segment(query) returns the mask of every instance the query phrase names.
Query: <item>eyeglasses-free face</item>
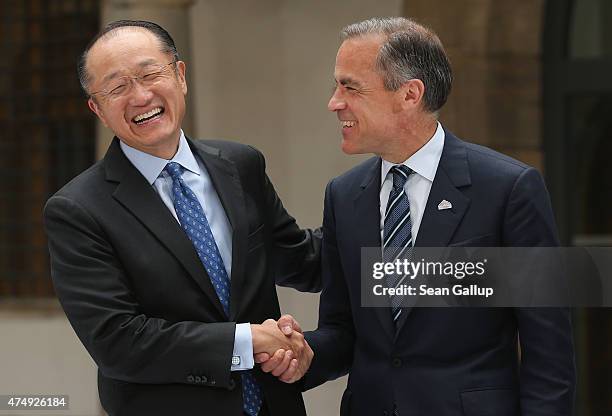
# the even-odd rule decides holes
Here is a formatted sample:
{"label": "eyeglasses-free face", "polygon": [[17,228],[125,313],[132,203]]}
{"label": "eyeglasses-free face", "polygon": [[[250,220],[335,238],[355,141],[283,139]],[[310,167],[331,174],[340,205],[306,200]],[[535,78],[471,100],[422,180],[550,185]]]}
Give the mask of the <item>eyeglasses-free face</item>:
{"label": "eyeglasses-free face", "polygon": [[355,154],[374,153],[382,156],[388,153],[388,147],[395,137],[401,136],[399,123],[401,103],[400,91],[396,92],[389,91],[385,88],[382,76],[376,67],[376,60],[383,38],[378,36],[366,36],[353,39],[348,39],[343,42],[338,50],[334,72],[336,84],[328,104],[328,110],[335,112],[340,123],[342,138],[341,149],[348,154]]}
{"label": "eyeglasses-free face", "polygon": [[87,71],[90,81],[89,87],[92,92],[88,101],[89,107],[107,127],[111,129],[117,137],[128,145],[142,151],[164,159],[171,159],[178,148],[181,124],[185,113],[185,96],[187,92],[187,86],[185,78],[185,64],[181,61],[167,62],[173,58],[164,52],[161,44],[154,34],[143,28],[118,28],[112,35],[99,39],[89,51],[87,59]]}

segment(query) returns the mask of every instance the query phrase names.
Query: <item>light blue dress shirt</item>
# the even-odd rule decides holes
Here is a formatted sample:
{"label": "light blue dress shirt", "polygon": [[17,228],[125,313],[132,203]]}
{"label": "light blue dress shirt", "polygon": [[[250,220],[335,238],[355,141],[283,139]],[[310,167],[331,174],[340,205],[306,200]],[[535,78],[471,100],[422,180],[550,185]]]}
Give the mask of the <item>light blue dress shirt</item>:
{"label": "light blue dress shirt", "polygon": [[[163,170],[168,162],[176,162],[185,168],[182,177],[187,186],[193,190],[205,213],[228,275],[231,281],[232,247],[232,228],[206,168],[201,160],[192,153],[184,134],[181,129],[178,151],[172,159],[168,160],[154,156],[131,147],[120,140],[120,147],[127,158],[154,188],[166,206],[178,222],[172,198],[172,178]],[[254,363],[252,341],[252,336],[249,323],[241,323],[236,325],[231,371],[253,369]]]}

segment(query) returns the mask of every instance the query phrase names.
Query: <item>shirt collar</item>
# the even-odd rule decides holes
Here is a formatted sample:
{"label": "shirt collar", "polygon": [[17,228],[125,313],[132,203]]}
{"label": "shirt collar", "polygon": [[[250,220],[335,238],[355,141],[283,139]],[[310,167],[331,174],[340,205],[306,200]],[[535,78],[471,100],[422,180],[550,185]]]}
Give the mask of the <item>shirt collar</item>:
{"label": "shirt collar", "polygon": [[152,185],[159,176],[167,164],[172,161],[178,163],[185,168],[196,174],[200,175],[200,170],[197,162],[188,144],[183,131],[181,129],[180,133],[179,146],[177,152],[171,160],[160,158],[134,148],[120,141],[120,146],[123,152],[128,159],[145,178]]}
{"label": "shirt collar", "polygon": [[[437,121],[437,127],[435,132],[431,139],[416,152],[401,164],[408,166],[413,171],[431,182],[433,182],[441,156],[444,145],[444,138],[445,134],[441,124]],[[383,159],[381,167],[381,186],[392,167],[398,164],[396,164]]]}

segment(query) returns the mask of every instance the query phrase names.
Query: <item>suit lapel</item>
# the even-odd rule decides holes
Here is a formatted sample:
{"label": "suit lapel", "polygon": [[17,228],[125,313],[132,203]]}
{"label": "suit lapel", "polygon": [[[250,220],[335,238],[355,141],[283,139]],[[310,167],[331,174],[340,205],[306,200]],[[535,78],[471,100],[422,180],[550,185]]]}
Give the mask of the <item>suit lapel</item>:
{"label": "suit lapel", "polygon": [[111,181],[119,182],[112,196],[129,211],[174,255],[200,287],[208,296],[217,310],[224,316],[223,309],[206,272],[191,242],[182,229],[153,188],[142,175],[129,161],[121,151],[118,140],[115,138],[104,159],[107,179]]}
{"label": "suit lapel", "polygon": [[199,155],[206,168],[232,227],[232,257],[230,305],[230,320],[235,320],[242,298],[246,264],[244,260],[246,256],[247,248],[248,224],[246,214],[246,208],[243,190],[237,169],[233,162],[223,157],[218,150],[202,143],[189,140],[190,147]]}
{"label": "suit lapel", "polygon": [[[352,224],[360,224],[355,229],[356,237],[354,241],[358,245],[357,250],[366,247],[381,247],[380,228],[380,199],[381,177],[381,159],[377,157],[366,172],[354,199],[354,221],[349,222]],[[392,337],[395,330],[390,311],[388,308],[374,307],[373,310],[385,332]]]}
{"label": "suit lapel", "polygon": [[[470,204],[470,199],[463,194],[459,188],[471,185],[471,180],[465,145],[448,131],[445,135],[445,142],[439,165],[433,182],[415,243],[415,247],[444,247],[448,245]],[[397,332],[398,334],[413,308],[405,308],[397,324]],[[448,201],[453,205],[450,209],[439,210],[438,206],[442,200]]]}

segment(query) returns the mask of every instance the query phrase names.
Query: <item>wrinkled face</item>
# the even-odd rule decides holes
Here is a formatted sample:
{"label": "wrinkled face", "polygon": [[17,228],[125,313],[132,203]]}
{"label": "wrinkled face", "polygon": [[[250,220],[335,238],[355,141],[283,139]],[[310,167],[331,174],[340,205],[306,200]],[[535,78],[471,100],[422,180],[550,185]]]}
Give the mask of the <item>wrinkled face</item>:
{"label": "wrinkled face", "polygon": [[87,60],[87,69],[90,79],[88,89],[92,96],[88,102],[89,107],[114,134],[131,147],[156,156],[169,159],[174,155],[178,147],[180,128],[185,112],[185,96],[187,92],[184,63],[179,61],[175,64],[167,65],[174,60],[171,55],[162,52],[161,44],[154,34],[143,28],[119,28],[108,36],[102,38],[90,49]]}
{"label": "wrinkled face", "polygon": [[388,139],[397,136],[397,115],[400,110],[398,99],[399,93],[385,90],[382,77],[375,67],[375,62],[378,52],[383,40],[382,36],[371,36],[348,39],[342,43],[337,54],[335,69],[335,90],[328,104],[328,110],[336,112],[341,125],[342,135],[342,150],[348,154],[374,153],[379,155],[383,153]]}

